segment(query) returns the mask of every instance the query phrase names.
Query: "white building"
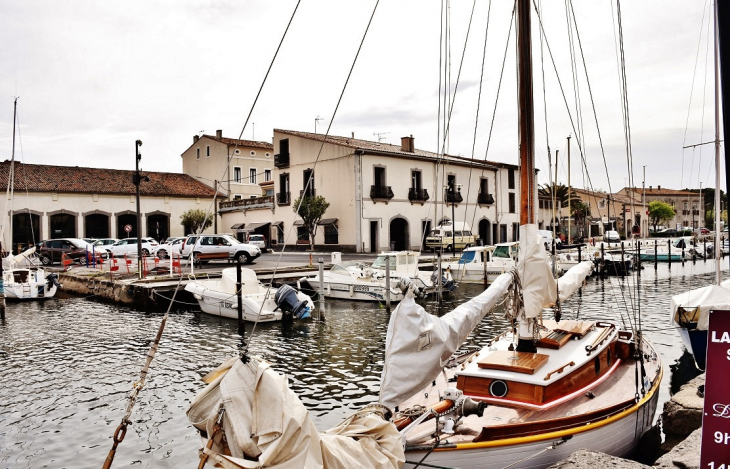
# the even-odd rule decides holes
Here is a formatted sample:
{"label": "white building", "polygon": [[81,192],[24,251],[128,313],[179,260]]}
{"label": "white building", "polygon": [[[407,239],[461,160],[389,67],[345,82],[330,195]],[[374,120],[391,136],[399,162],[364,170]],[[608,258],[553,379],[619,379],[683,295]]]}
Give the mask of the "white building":
{"label": "white building", "polygon": [[[441,158],[437,154],[416,149],[413,137],[403,137],[401,146],[330,135],[324,142],[324,135],[284,130],[274,130],[274,197],[261,197],[249,200],[222,202],[219,207],[222,227],[237,231],[262,233],[275,245],[296,245],[298,239],[304,241],[307,235],[296,221],[293,202],[305,192],[305,186],[311,175],[313,184],[306,188],[306,194],[323,196],[330,204],[318,230],[315,240],[317,248],[342,251],[373,252],[389,249],[420,249],[424,235],[443,220],[466,221],[472,228],[473,234],[487,244],[517,239],[519,216],[519,173],[518,166],[452,156]],[[444,187],[452,182],[458,190],[444,203],[447,192]]]}

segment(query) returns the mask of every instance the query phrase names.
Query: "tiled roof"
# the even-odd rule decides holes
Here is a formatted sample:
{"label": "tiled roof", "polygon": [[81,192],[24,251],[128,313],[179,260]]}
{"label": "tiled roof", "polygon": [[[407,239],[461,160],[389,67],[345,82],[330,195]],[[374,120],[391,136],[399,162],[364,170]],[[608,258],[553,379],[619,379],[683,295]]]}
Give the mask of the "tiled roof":
{"label": "tiled roof", "polygon": [[[403,157],[416,157],[432,159],[438,159],[439,155],[435,153],[423,150],[416,149],[412,152],[403,151],[400,145],[395,145],[386,143],[329,135],[326,141],[328,143],[338,145],[368,152],[387,153]],[[496,167],[511,167],[516,168],[516,165],[501,163],[450,155],[444,155],[443,159],[447,161],[458,162],[468,164],[490,165]],[[274,129],[275,132],[320,141],[324,141],[324,135],[305,132],[278,129]]]}
{"label": "tiled roof", "polygon": [[[133,171],[97,168],[76,167],[24,164],[16,162],[14,166],[14,190],[16,194],[26,191],[36,192],[83,193],[127,195],[135,195],[136,187],[132,181]],[[205,184],[185,174],[141,171],[141,175],[150,177],[150,182],[142,182],[140,186],[140,195],[153,196],[192,197],[213,197],[215,191]],[[5,192],[7,188],[11,163],[7,160],[0,164],[0,191]]]}
{"label": "tiled roof", "polygon": [[260,148],[264,149],[273,150],[273,144],[268,142],[253,141],[238,139],[214,136],[205,134],[200,137],[203,138],[209,138],[216,141],[232,146],[247,147]]}
{"label": "tiled roof", "polygon": [[[693,196],[697,197],[698,193],[687,190],[680,190],[664,188],[658,188],[650,187],[645,189],[647,196]],[[643,191],[643,189],[637,188],[632,190],[640,195]],[[633,189],[625,188],[626,191],[630,191]]]}

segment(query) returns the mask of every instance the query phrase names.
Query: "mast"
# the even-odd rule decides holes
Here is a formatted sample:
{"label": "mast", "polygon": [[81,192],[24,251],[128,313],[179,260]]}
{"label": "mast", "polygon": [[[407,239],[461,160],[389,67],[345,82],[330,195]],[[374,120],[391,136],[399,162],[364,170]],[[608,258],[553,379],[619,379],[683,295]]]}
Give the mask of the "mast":
{"label": "mast", "polygon": [[[716,1],[715,6],[715,13],[716,17],[715,22],[716,40],[719,46],[719,59],[720,83],[723,109],[730,109],[730,83],[725,80],[725,76],[730,79],[730,35],[728,30],[720,28],[720,24],[727,24],[730,19],[730,3]],[[725,161],[726,195],[729,191],[727,186],[730,182],[730,148],[725,144]],[[727,119],[723,119],[722,123],[724,135],[730,135],[730,123]],[[716,181],[716,192],[719,192],[720,184]],[[718,142],[716,142],[716,158],[718,150]],[[719,173],[719,167],[716,160],[717,173]],[[716,119],[716,125],[719,120],[719,115]],[[718,199],[716,194],[716,204]],[[715,221],[717,222],[717,213]],[[718,239],[716,235],[716,243]],[[716,251],[720,251],[719,247]],[[716,205],[716,212],[718,205]]]}
{"label": "mast", "polygon": [[9,252],[13,254],[13,208],[14,186],[14,164],[16,128],[17,116],[17,103],[18,97],[15,97],[14,102],[13,127],[12,146],[11,162],[9,179],[10,183],[10,195],[9,226]]}
{"label": "mast", "polygon": [[517,31],[518,80],[520,162],[521,198],[520,225],[535,223],[536,217],[534,199],[535,190],[534,183],[535,174],[534,153],[534,114],[532,74],[530,0],[518,0],[516,21]]}
{"label": "mast", "polygon": [[[715,282],[718,286],[721,281],[720,263],[721,259],[720,222],[720,187],[721,182],[720,159],[720,117],[719,98],[720,94],[719,83],[719,63],[718,18],[718,1],[716,0],[714,12],[715,14],[715,42],[714,58],[715,70],[715,169],[715,215],[714,219],[715,229],[715,246],[714,250],[715,264]],[[702,193],[700,190],[700,200],[702,200]]]}
{"label": "mast", "polygon": [[568,172],[567,178],[568,182],[568,216],[567,239],[567,244],[571,244],[571,201],[571,182],[570,175],[571,177],[570,168],[570,141],[571,137],[568,135],[567,140],[568,149],[567,147],[567,158],[568,166],[567,164]]}

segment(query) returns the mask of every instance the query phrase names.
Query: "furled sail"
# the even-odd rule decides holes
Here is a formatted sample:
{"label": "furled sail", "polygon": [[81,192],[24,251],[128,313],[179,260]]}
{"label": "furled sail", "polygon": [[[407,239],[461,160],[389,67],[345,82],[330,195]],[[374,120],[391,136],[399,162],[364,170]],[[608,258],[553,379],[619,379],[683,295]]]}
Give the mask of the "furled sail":
{"label": "furled sail", "polygon": [[385,362],[381,380],[380,403],[392,409],[422,389],[438,375],[447,361],[486,314],[496,306],[504,296],[513,280],[513,273],[506,273],[499,276],[486,291],[441,317],[430,315],[420,305],[416,304],[412,294],[408,294],[391,315],[386,340]]}
{"label": "furled sail", "polygon": [[566,300],[582,286],[584,281],[591,273],[593,269],[593,265],[591,261],[583,261],[570,268],[563,276],[558,279],[558,288],[560,300],[562,302]]}
{"label": "furled sail", "polygon": [[[697,323],[696,330],[707,330],[709,323],[709,310],[730,310],[730,287],[730,281],[726,281],[718,285],[711,285],[686,292],[676,295],[671,298],[671,310],[672,312],[670,320],[672,326],[676,327],[680,327],[680,322],[688,321]],[[695,311],[695,307],[700,309]]]}
{"label": "furled sail", "polygon": [[520,256],[517,268],[523,293],[524,313],[527,319],[536,318],[543,308],[555,303],[557,288],[556,283],[547,260],[547,253],[544,247],[544,242],[537,232],[537,225],[531,224],[520,226]]}

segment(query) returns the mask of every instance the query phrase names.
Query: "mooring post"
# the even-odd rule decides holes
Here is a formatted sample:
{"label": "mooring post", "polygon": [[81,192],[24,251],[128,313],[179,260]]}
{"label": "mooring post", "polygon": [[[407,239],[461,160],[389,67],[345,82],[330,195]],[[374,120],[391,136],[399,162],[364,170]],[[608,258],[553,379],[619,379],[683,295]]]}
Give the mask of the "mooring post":
{"label": "mooring post", "polygon": [[318,262],[319,270],[319,294],[320,310],[322,310],[324,306],[325,301],[324,286],[324,267],[323,258],[319,258]]}
{"label": "mooring post", "polygon": [[481,254],[485,256],[482,258],[483,262],[483,283],[485,290],[488,286],[488,282],[487,265],[487,251],[483,251]]}
{"label": "mooring post", "polygon": [[[668,239],[667,242],[668,248],[668,252],[671,254],[672,251],[671,248],[672,248],[671,239]],[[672,261],[672,256],[670,255],[668,258],[669,268],[670,269],[671,269]],[[682,249],[681,256],[681,260],[683,259],[684,253]]]}
{"label": "mooring post", "polygon": [[[5,299],[4,290],[3,275],[3,271],[2,262],[0,262],[0,319],[5,320]],[[2,245],[0,242],[0,253],[2,253]]]}
{"label": "mooring post", "polygon": [[385,273],[386,271],[385,282],[385,290],[386,310],[390,313],[391,307],[390,288],[391,288],[390,265],[390,257],[387,253],[385,256],[386,266]]}
{"label": "mooring post", "polygon": [[236,272],[236,288],[237,304],[238,326],[238,330],[239,334],[243,336],[245,334],[245,330],[243,318],[242,295],[242,276],[241,269],[242,265],[241,263],[240,256],[237,256],[236,265],[237,265]]}
{"label": "mooring post", "polygon": [[621,241],[621,246],[620,244],[621,250],[621,267],[624,271],[626,276],[627,274],[628,276],[628,269],[626,269],[625,258],[624,241]]}
{"label": "mooring post", "polygon": [[437,300],[439,304],[441,303],[442,293],[442,288],[441,265],[441,251],[437,252],[436,276],[437,285],[436,290]]}
{"label": "mooring post", "polygon": [[[654,255],[655,267],[655,271],[658,267],[658,242],[655,238],[654,243]],[[671,250],[668,257],[671,258]]]}
{"label": "mooring post", "polygon": [[707,240],[705,237],[703,240],[704,262],[706,262],[707,258]]}

